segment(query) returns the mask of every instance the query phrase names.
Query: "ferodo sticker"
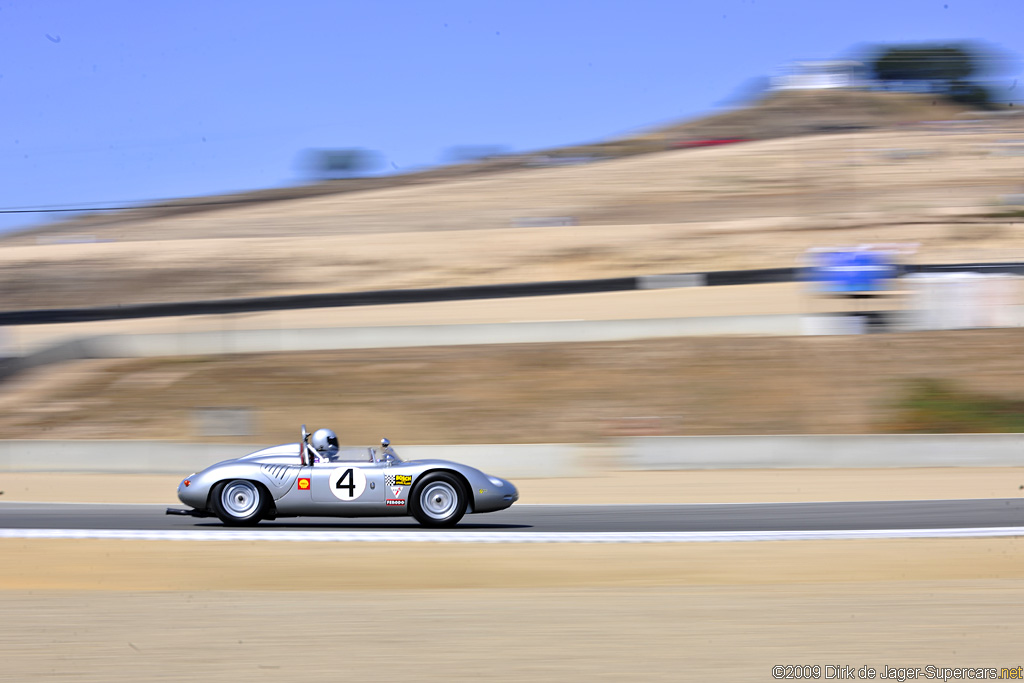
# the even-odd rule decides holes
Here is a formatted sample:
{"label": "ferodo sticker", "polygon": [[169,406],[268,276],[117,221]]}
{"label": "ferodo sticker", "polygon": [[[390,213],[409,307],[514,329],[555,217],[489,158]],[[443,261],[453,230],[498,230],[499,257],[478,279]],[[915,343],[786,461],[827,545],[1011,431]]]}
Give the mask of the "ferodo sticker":
{"label": "ferodo sticker", "polygon": [[310,486],[310,478],[298,478],[297,485],[298,489],[303,490],[309,490]]}
{"label": "ferodo sticker", "polygon": [[386,484],[390,486],[412,486],[412,475],[392,474],[385,474]]}
{"label": "ferodo sticker", "polygon": [[341,501],[348,501],[358,499],[363,493],[366,487],[366,476],[359,467],[341,467],[333,470],[329,476],[329,487],[332,494]]}
{"label": "ferodo sticker", "polygon": [[396,505],[405,505],[406,501],[403,499],[386,499],[385,503],[389,506]]}

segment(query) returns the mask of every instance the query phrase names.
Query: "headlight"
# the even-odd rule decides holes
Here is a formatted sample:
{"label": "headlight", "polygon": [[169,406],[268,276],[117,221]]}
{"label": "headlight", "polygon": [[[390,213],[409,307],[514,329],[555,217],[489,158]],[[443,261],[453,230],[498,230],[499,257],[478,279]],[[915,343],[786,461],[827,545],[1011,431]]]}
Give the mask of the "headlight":
{"label": "headlight", "polygon": [[489,482],[496,487],[503,487],[505,482],[499,478],[488,477]]}

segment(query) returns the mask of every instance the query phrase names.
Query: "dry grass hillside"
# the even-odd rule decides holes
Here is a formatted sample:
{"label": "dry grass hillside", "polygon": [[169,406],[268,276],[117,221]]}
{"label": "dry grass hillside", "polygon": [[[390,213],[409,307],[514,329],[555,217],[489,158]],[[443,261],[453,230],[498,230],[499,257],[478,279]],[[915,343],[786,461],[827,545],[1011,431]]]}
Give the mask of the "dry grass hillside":
{"label": "dry grass hillside", "polygon": [[113,438],[201,440],[197,408],[249,408],[253,432],[230,439],[244,443],[273,443],[290,440],[298,424],[332,425],[350,444],[373,443],[384,433],[398,443],[502,443],[589,442],[635,430],[652,434],[706,434],[869,433],[910,428],[899,405],[920,378],[941,380],[960,392],[1018,403],[987,402],[999,409],[1016,409],[1022,399],[1024,333],[1019,329],[847,337],[733,338],[688,338],[612,343],[507,345],[338,351],[307,353],[81,362],[34,371],[0,394],[0,438]]}
{"label": "dry grass hillside", "polygon": [[707,139],[745,138],[758,140],[842,131],[893,127],[926,121],[949,120],[976,114],[955,103],[931,96],[902,93],[838,90],[799,90],[771,92],[752,104],[694,120],[663,126],[631,138],[673,143]]}
{"label": "dry grass hillside", "polygon": [[[481,172],[426,182],[188,212],[139,212],[58,226],[0,239],[0,284],[7,309],[601,277],[795,265],[810,247],[875,242],[917,243],[916,262],[1024,260],[1024,213],[1001,199],[1024,191],[1024,122],[1016,118],[920,123],[931,108],[875,98],[853,117],[876,127],[853,132],[779,137],[725,146],[641,154],[582,165]],[[1015,330],[830,339],[689,339],[611,344],[389,350],[178,360],[88,361],[43,369],[8,381],[0,394],[0,438],[195,438],[196,407],[252,408],[256,429],[242,440],[273,441],[290,437],[297,423],[336,423],[355,442],[372,441],[384,432],[405,443],[589,441],[614,431],[619,420],[657,416],[656,430],[668,434],[865,432],[912,427],[894,408],[910,380],[951,379],[954,388],[1003,401],[1020,401],[1020,334]],[[726,299],[672,300],[672,316],[791,312],[803,306],[793,294],[773,301],[742,288],[719,288]],[[642,293],[589,300],[585,311],[563,302],[547,318],[660,317],[639,304]],[[407,306],[390,309],[384,324],[467,322],[463,309]],[[155,330],[153,321],[123,321],[118,328],[60,325],[57,336]],[[163,331],[186,331],[200,325],[254,326],[263,322],[230,318],[158,321]],[[826,98],[806,101],[804,124],[820,126],[842,103]],[[518,302],[517,307],[488,312],[487,321],[541,318],[539,304]],[[776,127],[796,118],[795,99],[772,102]],[[722,114],[719,123],[750,125],[750,113]],[[364,311],[361,324],[380,324],[385,313]],[[14,329],[6,340],[25,344],[23,330]],[[293,326],[310,326],[308,318],[287,317]],[[354,325],[355,316],[339,315],[337,325]],[[678,129],[665,136],[697,134]]]}
{"label": "dry grass hillside", "polygon": [[503,155],[470,162],[387,176],[334,179],[311,184],[204,197],[185,198],[113,213],[88,214],[28,231],[30,235],[43,235],[137,222],[155,217],[178,216],[237,206],[440,182],[483,174],[534,167],[542,160],[574,158],[614,158],[661,151],[675,147],[677,143],[699,139],[744,138],[758,140],[830,132],[897,126],[927,120],[953,119],[974,113],[958,105],[928,96],[900,93],[878,93],[839,90],[835,91],[792,91],[771,93],[758,101],[721,113],[660,126],[600,142],[518,154]]}
{"label": "dry grass hillside", "polygon": [[[163,215],[141,212],[60,225],[2,239],[0,281],[6,309],[405,287],[420,287],[794,265],[807,247],[863,242],[894,241],[919,243],[918,261],[1024,259],[1024,231],[1015,213],[999,205],[1000,197],[1022,191],[1024,156],[1018,154],[1024,121],[1006,118],[987,121],[886,127],[866,131],[779,138],[712,148],[666,151],[581,165],[485,172],[426,183],[231,206],[217,210]],[[772,121],[815,120],[839,106],[807,105],[809,119],[800,119],[791,100]],[[876,124],[928,113],[899,107],[898,116],[852,117]],[[751,116],[740,111],[719,115],[728,121]]]}

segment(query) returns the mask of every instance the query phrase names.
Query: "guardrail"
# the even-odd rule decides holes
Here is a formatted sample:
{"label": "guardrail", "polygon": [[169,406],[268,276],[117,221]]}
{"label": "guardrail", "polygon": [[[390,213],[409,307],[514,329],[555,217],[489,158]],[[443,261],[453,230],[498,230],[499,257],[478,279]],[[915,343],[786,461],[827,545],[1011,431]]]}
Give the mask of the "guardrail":
{"label": "guardrail", "polygon": [[[386,290],[230,299],[57,309],[44,309],[0,312],[0,326],[84,322],[107,320],[196,315],[215,315],[315,308],[344,307],[467,300],[550,296],[682,287],[750,285],[799,281],[802,277],[802,269],[794,267],[656,275],[633,277],[416,289]],[[905,266],[904,273],[971,272],[1024,274],[1024,263],[967,263]]]}

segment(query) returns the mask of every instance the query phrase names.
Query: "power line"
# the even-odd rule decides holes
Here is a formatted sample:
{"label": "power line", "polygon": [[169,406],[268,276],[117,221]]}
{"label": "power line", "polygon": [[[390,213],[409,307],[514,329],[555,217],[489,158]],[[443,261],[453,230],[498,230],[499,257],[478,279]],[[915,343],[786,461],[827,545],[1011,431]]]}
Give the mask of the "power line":
{"label": "power line", "polygon": [[[107,211],[124,210],[138,208],[144,208],[137,206],[131,207],[123,206],[121,207],[102,207],[46,209],[42,208],[30,209],[0,209],[0,214],[20,214],[43,213],[78,212],[99,211]],[[152,205],[152,208],[158,208],[162,205]]]}
{"label": "power line", "polygon": [[253,202],[253,198],[236,198],[216,201],[191,201],[187,199],[175,200],[166,200],[162,203],[142,203],[135,205],[113,206],[85,206],[66,208],[39,207],[33,208],[0,208],[0,214],[58,213],[67,212],[114,211],[141,209],[180,208],[198,206],[212,206],[236,204]]}

